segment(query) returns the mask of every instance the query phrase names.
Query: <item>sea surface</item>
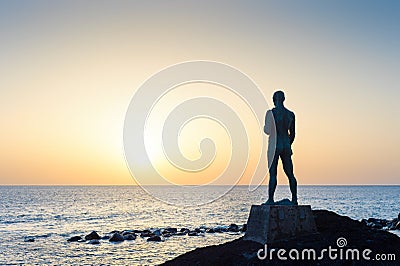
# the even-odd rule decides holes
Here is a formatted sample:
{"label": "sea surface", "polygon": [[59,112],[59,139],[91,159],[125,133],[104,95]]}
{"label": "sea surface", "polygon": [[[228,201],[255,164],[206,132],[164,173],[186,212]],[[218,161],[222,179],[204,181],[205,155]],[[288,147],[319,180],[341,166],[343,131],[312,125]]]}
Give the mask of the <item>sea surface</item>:
{"label": "sea surface", "polygon": [[[139,237],[135,240],[115,244],[104,240],[98,245],[65,241],[71,236],[80,235],[84,236],[94,230],[103,235],[114,230],[174,227],[193,229],[200,226],[212,227],[234,223],[241,225],[247,222],[251,204],[259,204],[266,200],[267,187],[261,187],[250,193],[247,186],[237,186],[220,198],[208,204],[197,206],[188,195],[181,195],[171,187],[152,187],[160,193],[165,193],[175,197],[181,197],[189,206],[179,207],[165,203],[154,198],[140,187],[132,186],[0,186],[0,265],[129,265],[151,265],[158,264],[199,247],[223,243],[240,237],[241,234],[218,233],[201,236],[175,236],[168,238],[163,242],[149,242]],[[313,209],[327,209],[358,220],[371,217],[389,219],[396,218],[400,211],[400,186],[298,186],[299,204],[310,204]],[[212,198],[224,192],[227,188],[215,186],[204,188],[204,197]],[[277,200],[290,196],[289,187],[279,185],[275,196]],[[30,237],[34,238],[36,242],[23,242]]]}

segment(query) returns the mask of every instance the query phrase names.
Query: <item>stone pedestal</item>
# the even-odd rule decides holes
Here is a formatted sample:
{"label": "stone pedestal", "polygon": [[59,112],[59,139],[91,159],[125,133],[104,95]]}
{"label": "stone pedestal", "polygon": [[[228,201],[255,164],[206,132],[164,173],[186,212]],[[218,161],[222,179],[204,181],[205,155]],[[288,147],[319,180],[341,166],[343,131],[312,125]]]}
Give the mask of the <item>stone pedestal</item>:
{"label": "stone pedestal", "polygon": [[310,205],[289,206],[269,205],[252,205],[247,224],[247,230],[244,239],[254,241],[263,244],[285,239],[292,238],[297,236],[317,233],[315,222],[312,213]]}

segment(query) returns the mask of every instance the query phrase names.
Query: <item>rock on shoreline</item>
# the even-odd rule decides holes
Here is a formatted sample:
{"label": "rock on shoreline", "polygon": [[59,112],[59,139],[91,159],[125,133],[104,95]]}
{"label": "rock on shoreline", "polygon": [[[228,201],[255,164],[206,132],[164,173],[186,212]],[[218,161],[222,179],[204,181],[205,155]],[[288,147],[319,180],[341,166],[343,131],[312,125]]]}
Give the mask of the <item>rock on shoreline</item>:
{"label": "rock on shoreline", "polygon": [[[302,250],[305,249],[315,249],[319,255],[321,250],[330,246],[336,249],[357,249],[361,252],[366,249],[373,251],[368,256],[374,259],[375,254],[395,254],[396,261],[367,261],[362,259],[358,260],[331,260],[327,255],[321,260],[304,260],[296,261],[288,259],[287,261],[279,260],[275,255],[272,260],[261,260],[257,258],[257,251],[265,247],[258,243],[250,241],[245,241],[241,238],[224,244],[196,249],[180,256],[163,264],[164,265],[295,265],[399,265],[400,257],[400,237],[367,224],[365,221],[357,221],[345,216],[341,216],[333,212],[324,210],[314,210],[313,213],[319,234],[280,241],[268,245],[268,250],[275,249],[284,249],[288,252],[292,249]],[[338,238],[344,238],[347,242],[345,246],[338,248]],[[372,223],[371,219],[368,223]]]}
{"label": "rock on shoreline", "polygon": [[107,240],[115,243],[122,242],[126,240],[136,240],[137,236],[144,238],[148,241],[158,242],[162,242],[171,237],[180,236],[188,236],[192,237],[199,236],[205,236],[206,233],[236,233],[234,234],[244,233],[246,230],[246,224],[239,226],[235,224],[230,224],[229,226],[221,225],[214,227],[209,228],[202,226],[193,229],[183,228],[179,230],[176,228],[170,227],[154,229],[134,230],[127,230],[119,231],[115,230],[108,233],[101,237],[96,231],[93,231],[87,235],[83,237],[81,235],[69,237],[66,242],[85,242],[91,244],[99,244],[102,242],[99,240]]}
{"label": "rock on shoreline", "polygon": [[[392,220],[380,219],[372,218],[367,219],[369,220],[363,219],[362,218],[361,222],[370,227],[378,229],[389,230],[400,230],[400,222],[399,218],[396,218]],[[400,218],[400,213],[399,216]]]}
{"label": "rock on shoreline", "polygon": [[[148,241],[159,242],[163,242],[167,240],[171,237],[187,236],[192,237],[203,237],[209,234],[221,233],[236,234],[243,234],[247,229],[247,224],[239,225],[233,223],[229,225],[219,225],[212,227],[201,226],[193,229],[185,228],[165,227],[167,228],[156,228],[140,230],[137,229],[133,230],[125,230],[121,231],[115,230],[105,234],[106,235],[100,236],[95,230],[86,235],[80,235],[72,236],[66,240],[68,242],[85,242],[89,244],[99,244],[103,241],[115,243],[126,241],[136,240],[138,236]],[[372,218],[359,220],[364,227],[375,229],[379,229],[381,231],[396,230],[400,230],[400,212],[399,217],[389,220]],[[23,242],[35,242],[35,238],[26,236]],[[317,215],[319,211],[314,211],[314,215]]]}

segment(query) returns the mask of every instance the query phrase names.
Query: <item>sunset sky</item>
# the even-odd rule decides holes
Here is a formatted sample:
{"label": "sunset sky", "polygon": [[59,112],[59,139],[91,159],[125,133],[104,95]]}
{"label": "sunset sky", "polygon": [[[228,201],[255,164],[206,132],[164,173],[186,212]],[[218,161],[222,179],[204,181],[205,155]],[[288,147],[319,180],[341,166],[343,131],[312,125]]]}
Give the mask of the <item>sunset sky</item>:
{"label": "sunset sky", "polygon": [[[50,1],[0,1],[0,184],[135,184],[125,162],[122,136],[125,116],[129,103],[137,88],[151,76],[167,66],[190,60],[211,60],[234,66],[253,79],[267,97],[268,103],[272,105],[272,94],[277,88],[286,92],[286,106],[296,113],[297,135],[293,146],[295,173],[299,184],[400,184],[400,130],[400,1],[394,1],[179,1]],[[215,124],[209,124],[208,131],[224,136]],[[221,170],[226,160],[220,157],[215,168]],[[278,183],[287,184],[286,178],[281,170]],[[250,177],[244,176],[240,183],[247,184]],[[219,143],[223,148],[226,140]]]}

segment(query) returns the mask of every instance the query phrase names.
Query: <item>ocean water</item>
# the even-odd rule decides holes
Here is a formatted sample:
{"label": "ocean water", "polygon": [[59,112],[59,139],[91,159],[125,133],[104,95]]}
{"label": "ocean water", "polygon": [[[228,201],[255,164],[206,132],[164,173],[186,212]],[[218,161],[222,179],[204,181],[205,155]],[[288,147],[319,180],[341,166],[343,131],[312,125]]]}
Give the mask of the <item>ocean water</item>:
{"label": "ocean water", "polygon": [[[195,248],[222,243],[238,238],[242,234],[215,233],[202,236],[175,236],[168,238],[163,242],[149,242],[139,237],[135,240],[115,244],[104,240],[98,245],[83,243],[72,243],[65,241],[71,236],[88,234],[94,229],[101,235],[114,230],[174,227],[196,228],[203,225],[209,227],[234,223],[239,225],[246,223],[251,204],[261,204],[267,195],[267,187],[262,187],[250,193],[247,186],[238,186],[217,200],[209,204],[198,206],[189,197],[180,195],[171,187],[154,187],[159,192],[175,196],[194,206],[178,207],[167,204],[154,198],[139,187],[129,186],[5,186],[0,188],[0,265],[21,264],[41,265],[45,264],[52,265],[150,265],[159,264]],[[313,209],[328,209],[355,219],[359,219],[372,217],[390,219],[396,218],[400,211],[400,186],[298,186],[299,204],[310,204]],[[225,187],[206,187],[203,196],[212,198],[224,191]],[[278,186],[276,200],[290,196],[289,188],[285,186]],[[28,237],[33,237],[36,242],[23,242]]]}

